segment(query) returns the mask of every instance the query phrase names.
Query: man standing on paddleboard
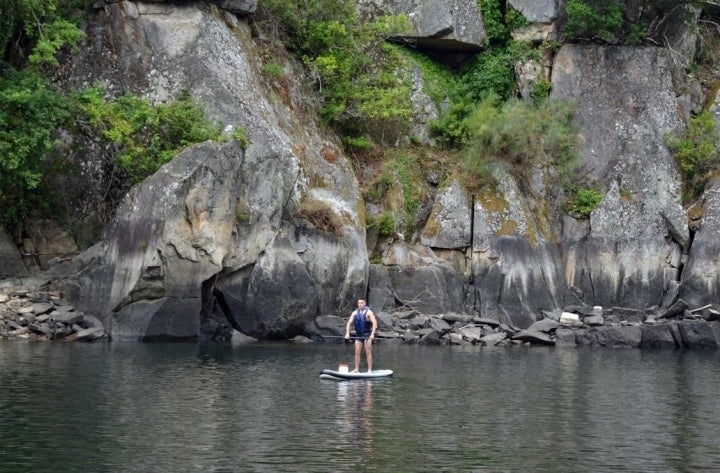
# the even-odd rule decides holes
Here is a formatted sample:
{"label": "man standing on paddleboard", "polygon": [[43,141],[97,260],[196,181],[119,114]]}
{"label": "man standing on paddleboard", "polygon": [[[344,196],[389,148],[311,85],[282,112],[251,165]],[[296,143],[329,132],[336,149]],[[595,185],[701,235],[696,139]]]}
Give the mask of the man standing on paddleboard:
{"label": "man standing on paddleboard", "polygon": [[350,340],[350,328],[354,325],[355,333],[355,343],[354,368],[353,372],[359,372],[361,351],[364,345],[368,368],[368,372],[372,372],[372,342],[374,338],[377,326],[377,322],[373,311],[367,306],[365,299],[359,299],[357,303],[358,308],[352,313],[346,325],[345,339]]}

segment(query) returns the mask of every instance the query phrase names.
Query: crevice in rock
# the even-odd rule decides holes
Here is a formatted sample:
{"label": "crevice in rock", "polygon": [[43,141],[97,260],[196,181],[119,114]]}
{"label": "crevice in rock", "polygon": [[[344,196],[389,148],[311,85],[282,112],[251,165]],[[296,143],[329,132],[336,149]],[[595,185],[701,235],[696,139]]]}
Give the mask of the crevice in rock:
{"label": "crevice in rock", "polygon": [[[469,271],[467,271],[468,277],[468,281],[467,281],[469,289],[475,292],[475,275],[473,265],[474,232],[474,226],[475,202],[476,196],[471,194],[470,207],[470,234],[469,251],[466,252],[466,263],[469,267]],[[477,303],[477,297],[473,294],[473,310],[480,306]],[[465,293],[465,301],[468,301],[468,295]]]}
{"label": "crevice in rock", "polygon": [[588,280],[589,282],[592,295],[593,305],[597,305],[596,291],[595,290],[594,283],[592,275],[592,271],[588,268],[587,270],[586,268]]}
{"label": "crevice in rock", "polygon": [[[208,294],[207,296],[210,300],[208,304],[210,311],[207,315],[211,317],[213,313],[217,313],[213,309],[216,307],[230,326],[237,330],[242,332],[232,316],[232,312],[224,296],[223,292],[214,287],[215,280],[214,276],[211,286],[207,288]],[[209,280],[203,283],[203,308],[205,308],[205,298],[206,284]],[[214,298],[215,305],[211,300]]]}
{"label": "crevice in rock", "polygon": [[676,281],[681,282],[683,279],[683,275],[687,260],[688,260],[696,233],[693,229],[689,229],[688,244],[685,252],[681,256],[680,262],[678,266],[677,277]]}

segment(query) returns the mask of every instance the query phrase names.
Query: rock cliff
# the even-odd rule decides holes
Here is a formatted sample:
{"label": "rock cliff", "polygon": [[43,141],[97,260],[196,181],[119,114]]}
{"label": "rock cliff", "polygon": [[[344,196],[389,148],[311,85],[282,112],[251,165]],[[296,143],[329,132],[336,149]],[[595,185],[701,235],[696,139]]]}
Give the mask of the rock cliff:
{"label": "rock cliff", "polygon": [[[253,39],[246,15],[255,11],[255,2],[169,3],[122,2],[103,4],[87,23],[85,45],[62,70],[60,82],[71,89],[101,83],[111,96],[130,91],[156,101],[170,100],[187,90],[228,130],[245,128],[249,142],[206,143],[190,147],[126,194],[91,261],[73,274],[56,282],[73,305],[100,320],[113,340],[187,339],[231,336],[234,331],[261,338],[286,338],[305,333],[309,323],[321,314],[347,315],[357,298],[367,296],[375,311],[390,312],[400,308],[424,315],[466,313],[516,329],[528,328],[548,312],[572,306],[634,309],[646,315],[661,313],[680,297],[688,306],[717,305],[720,280],[717,243],[720,239],[717,179],[705,192],[701,217],[691,232],[681,200],[681,180],[678,166],[664,143],[664,133],[683,131],[689,110],[698,107],[679,80],[672,48],[564,44],[550,60],[547,74],[552,84],[551,98],[576,103],[575,122],[581,133],[578,182],[605,190],[605,197],[588,219],[576,219],[563,210],[561,190],[554,187],[546,169],[535,169],[531,189],[522,185],[504,168],[495,169],[496,187],[480,191],[467,189],[456,176],[441,184],[429,178],[417,230],[409,239],[396,234],[377,239],[366,233],[366,208],[357,174],[337,137],[315,122],[307,81],[301,67],[288,60],[285,71],[293,80],[272,84],[261,73],[262,42]],[[413,31],[401,37],[437,54],[470,54],[484,49],[485,28],[474,0],[446,2],[376,2],[365,0],[357,3],[366,12],[404,13],[412,20]],[[509,2],[534,25],[550,25],[559,17],[556,2],[521,2]],[[2,254],[9,254],[3,276],[27,276],[3,237]],[[89,188],[108,177],[96,174],[85,182]],[[370,264],[371,252],[382,255]]]}

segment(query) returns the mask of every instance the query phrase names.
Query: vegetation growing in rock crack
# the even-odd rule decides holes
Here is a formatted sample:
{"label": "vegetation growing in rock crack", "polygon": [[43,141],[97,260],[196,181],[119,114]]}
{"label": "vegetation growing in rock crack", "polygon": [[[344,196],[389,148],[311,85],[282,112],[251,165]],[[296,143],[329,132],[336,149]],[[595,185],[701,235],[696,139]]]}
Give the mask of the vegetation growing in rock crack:
{"label": "vegetation growing in rock crack", "polygon": [[342,135],[346,135],[351,145],[363,146],[365,142],[357,138],[367,133],[382,139],[384,130],[407,129],[410,116],[410,83],[395,72],[402,58],[386,40],[392,35],[409,29],[409,24],[405,16],[384,16],[371,22],[360,21],[353,1],[337,0],[311,0],[304,2],[289,2],[282,0],[268,0],[259,3],[254,19],[255,24],[276,41],[280,41],[299,56],[307,66],[322,98],[321,115],[325,121],[334,125]]}
{"label": "vegetation growing in rock crack", "polygon": [[165,104],[153,105],[149,100],[127,94],[115,99],[107,100],[103,97],[104,91],[100,88],[94,87],[77,94],[77,101],[79,110],[90,124],[101,132],[102,137],[117,146],[117,154],[114,158],[120,168],[132,182],[139,182],[156,171],[180,151],[189,145],[209,140],[221,140],[221,126],[211,122],[205,118],[204,113],[192,100],[186,91],[175,101]]}

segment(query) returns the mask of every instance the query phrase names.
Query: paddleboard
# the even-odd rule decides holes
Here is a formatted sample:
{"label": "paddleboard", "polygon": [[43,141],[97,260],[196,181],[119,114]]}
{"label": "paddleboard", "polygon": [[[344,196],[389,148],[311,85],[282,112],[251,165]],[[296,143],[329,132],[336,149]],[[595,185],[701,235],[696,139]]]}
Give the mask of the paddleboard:
{"label": "paddleboard", "polygon": [[393,375],[393,371],[388,369],[380,370],[374,370],[370,372],[343,372],[327,369],[323,369],[319,375],[321,379],[326,379],[339,381],[344,380],[372,379],[390,377]]}

